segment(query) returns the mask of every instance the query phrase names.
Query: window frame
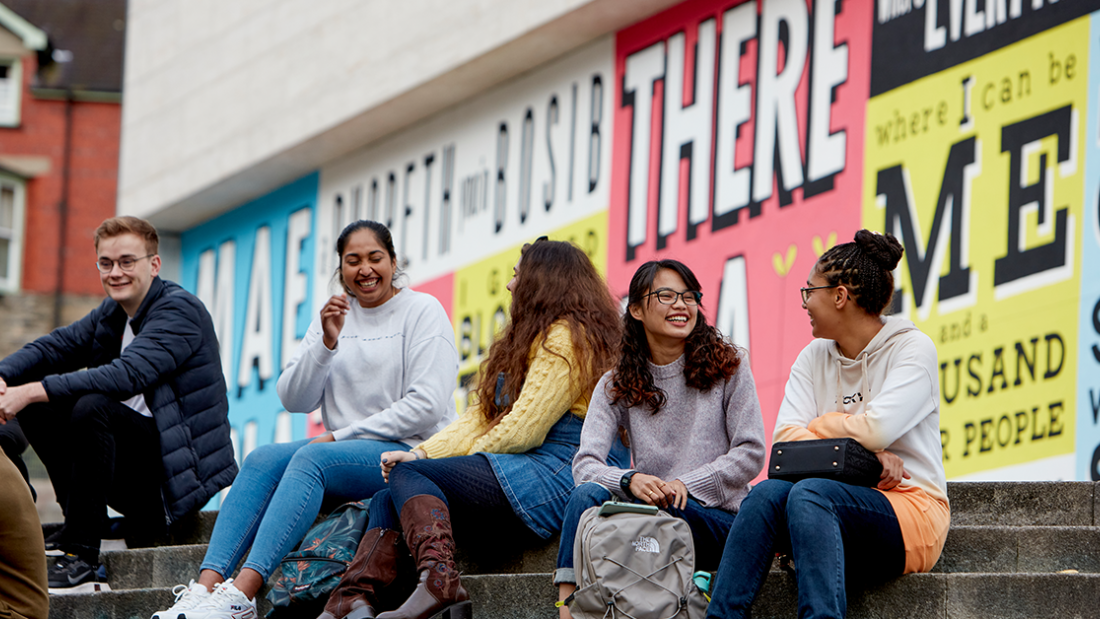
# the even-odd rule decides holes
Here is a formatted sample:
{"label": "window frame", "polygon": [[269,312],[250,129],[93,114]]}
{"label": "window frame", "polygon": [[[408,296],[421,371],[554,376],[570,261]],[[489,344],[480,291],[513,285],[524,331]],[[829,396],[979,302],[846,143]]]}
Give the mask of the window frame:
{"label": "window frame", "polygon": [[15,98],[12,104],[13,114],[11,118],[7,119],[0,117],[0,127],[5,128],[12,128],[19,127],[21,123],[22,77],[22,62],[20,58],[0,57],[0,65],[4,65],[9,67],[9,79],[14,86],[11,96]]}
{"label": "window frame", "polygon": [[[10,230],[8,255],[9,276],[0,275],[0,293],[14,293],[19,292],[21,284],[23,250],[25,234],[26,188],[25,180],[15,175],[0,171],[0,186],[10,186],[13,190],[13,207],[12,226]],[[4,238],[7,231],[0,227],[0,238]]]}

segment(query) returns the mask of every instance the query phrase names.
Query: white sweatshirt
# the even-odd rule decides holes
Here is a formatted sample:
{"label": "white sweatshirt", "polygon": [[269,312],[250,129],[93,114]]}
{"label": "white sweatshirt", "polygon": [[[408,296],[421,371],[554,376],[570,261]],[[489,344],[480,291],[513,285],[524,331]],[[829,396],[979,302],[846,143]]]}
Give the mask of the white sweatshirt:
{"label": "white sweatshirt", "polygon": [[816,339],[803,350],[793,365],[776,422],[775,440],[797,428],[806,428],[824,438],[851,437],[874,452],[887,450],[901,457],[912,479],[902,481],[901,487],[916,485],[933,498],[947,500],[939,424],[939,387],[937,377],[937,353],[933,342],[910,321],[888,316],[881,330],[854,360],[843,357],[834,340]]}
{"label": "white sweatshirt", "polygon": [[453,393],[457,383],[458,358],[453,329],[443,307],[433,296],[408,289],[403,290],[377,308],[363,308],[353,299],[335,350],[328,350],[324,344],[320,316],[315,317],[301,343],[278,380],[277,390],[284,407],[291,412],[311,412],[320,406],[324,425],[339,440],[359,438],[402,442],[411,447],[429,438],[456,418]]}

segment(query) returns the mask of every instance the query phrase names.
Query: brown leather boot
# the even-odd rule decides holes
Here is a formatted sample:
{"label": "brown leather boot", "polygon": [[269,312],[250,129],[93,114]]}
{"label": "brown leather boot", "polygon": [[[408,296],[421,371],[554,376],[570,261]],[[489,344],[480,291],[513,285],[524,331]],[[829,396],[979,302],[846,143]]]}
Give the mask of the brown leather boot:
{"label": "brown leather boot", "polygon": [[331,594],[325,606],[324,613],[317,619],[371,619],[375,618],[376,590],[390,585],[397,578],[397,561],[400,550],[401,537],[399,532],[380,528],[373,528],[365,532],[356,554],[337,587]]}
{"label": "brown leather boot", "polygon": [[458,572],[453,559],[454,543],[448,507],[439,498],[429,495],[418,495],[409,499],[401,509],[401,522],[409,549],[413,556],[420,575],[419,583],[411,595],[402,606],[394,611],[379,614],[377,619],[469,619],[472,615],[468,592],[461,586]]}

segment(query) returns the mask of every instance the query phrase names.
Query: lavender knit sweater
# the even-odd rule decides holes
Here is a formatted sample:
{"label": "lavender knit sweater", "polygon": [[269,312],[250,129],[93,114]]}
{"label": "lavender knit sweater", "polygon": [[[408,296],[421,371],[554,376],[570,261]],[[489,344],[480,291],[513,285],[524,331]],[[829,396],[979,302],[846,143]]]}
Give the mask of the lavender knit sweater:
{"label": "lavender knit sweater", "polygon": [[740,369],[729,379],[704,392],[687,386],[683,373],[683,356],[666,366],[649,365],[654,381],[667,395],[667,404],[655,415],[645,407],[627,408],[610,404],[611,371],[604,375],[595,388],[583,427],[580,446],[573,462],[573,476],[576,484],[595,481],[622,498],[620,479],[629,470],[606,466],[605,461],[620,425],[628,430],[635,470],[667,480],[681,479],[694,499],[706,506],[736,512],[749,489],[749,483],[762,469],[765,457],[764,434],[760,406],[748,361],[742,351]]}

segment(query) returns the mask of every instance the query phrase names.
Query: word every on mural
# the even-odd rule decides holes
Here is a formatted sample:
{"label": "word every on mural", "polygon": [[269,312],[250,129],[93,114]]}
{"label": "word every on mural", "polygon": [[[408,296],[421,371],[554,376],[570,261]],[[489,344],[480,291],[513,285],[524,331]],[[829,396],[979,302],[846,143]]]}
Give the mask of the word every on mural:
{"label": "word every on mural", "polygon": [[981,2],[977,0],[951,0],[941,9],[939,0],[877,0],[878,10],[878,23],[883,24],[908,14],[915,8],[924,8],[924,48],[926,52],[944,48],[948,41],[955,42],[999,27],[1023,17],[1025,9],[1032,13],[1055,4],[1058,0],[1003,0]]}

